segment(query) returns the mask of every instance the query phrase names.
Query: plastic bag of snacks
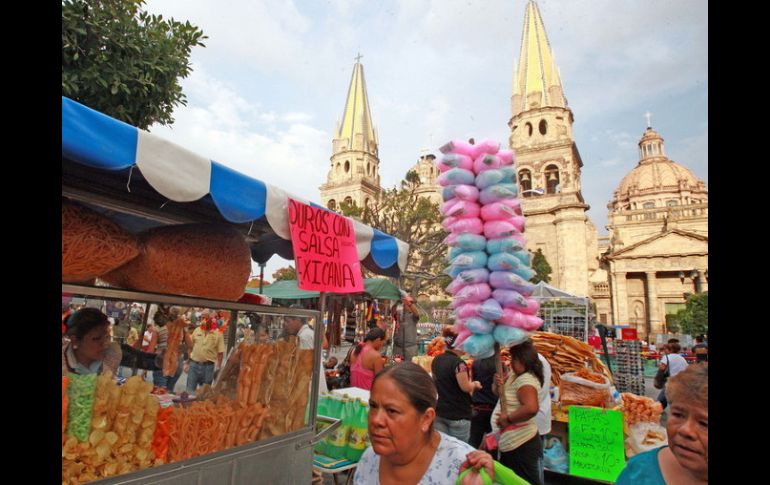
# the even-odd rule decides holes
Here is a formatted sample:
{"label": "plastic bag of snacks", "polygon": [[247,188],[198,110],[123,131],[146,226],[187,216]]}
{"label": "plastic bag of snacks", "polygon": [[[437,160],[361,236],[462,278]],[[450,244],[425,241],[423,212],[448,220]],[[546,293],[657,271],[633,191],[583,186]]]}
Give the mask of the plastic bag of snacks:
{"label": "plastic bag of snacks", "polygon": [[592,372],[586,369],[581,369],[575,372],[562,374],[560,386],[560,397],[562,405],[569,404],[574,404],[601,407],[606,407],[611,398],[610,387],[610,382],[607,377],[597,373]]}
{"label": "plastic bag of snacks", "polygon": [[79,375],[72,373],[68,373],[67,377],[69,380],[68,391],[69,403],[68,407],[67,434],[74,436],[81,442],[87,441],[90,432],[95,390],[96,386],[96,374],[84,375]]}

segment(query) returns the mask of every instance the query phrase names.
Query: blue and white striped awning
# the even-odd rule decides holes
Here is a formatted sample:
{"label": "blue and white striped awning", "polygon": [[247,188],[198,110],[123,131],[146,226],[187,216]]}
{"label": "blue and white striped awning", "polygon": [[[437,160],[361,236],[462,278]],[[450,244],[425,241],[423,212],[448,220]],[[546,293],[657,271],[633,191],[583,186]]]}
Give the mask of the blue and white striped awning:
{"label": "blue and white striped awning", "polygon": [[[288,197],[325,209],[321,206],[288,193],[279,188],[240,173],[217,162],[201,156],[166,140],[89,108],[66,97],[62,97],[62,149],[63,163],[75,162],[98,170],[117,172],[136,167],[151,187],[166,199],[177,202],[195,202],[209,195],[220,214],[228,222],[240,224],[264,219],[280,239],[290,241],[288,214]],[[353,219],[359,259],[371,270],[379,274],[398,276],[406,267],[409,246],[404,242]]]}

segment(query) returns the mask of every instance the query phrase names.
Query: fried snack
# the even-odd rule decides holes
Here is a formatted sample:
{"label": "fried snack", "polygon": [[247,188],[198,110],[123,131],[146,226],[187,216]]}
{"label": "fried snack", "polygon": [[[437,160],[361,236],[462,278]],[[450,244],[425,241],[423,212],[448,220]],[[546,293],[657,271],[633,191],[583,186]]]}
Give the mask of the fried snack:
{"label": "fried snack", "polygon": [[168,333],[167,346],[163,359],[163,376],[174,376],[178,367],[179,352],[184,335],[184,331],[187,323],[181,318],[179,318],[174,321],[166,325]]}
{"label": "fried snack", "polygon": [[561,382],[561,375],[568,372],[581,371],[587,362],[592,370],[607,377],[611,381],[612,377],[608,369],[589,345],[574,338],[560,335],[549,332],[534,332],[531,338],[536,349],[548,361],[552,368],[551,385],[559,386]]}
{"label": "fried snack", "polygon": [[108,218],[86,207],[67,201],[62,202],[62,282],[81,282],[93,279],[111,271],[136,257],[139,253],[139,245],[135,237],[125,231]]}
{"label": "fried snack", "polygon": [[640,396],[630,393],[621,393],[621,397],[622,401],[621,408],[623,412],[625,423],[629,426],[641,422],[645,422],[660,423],[660,418],[663,411],[661,403],[645,396]]}
{"label": "fried snack", "polygon": [[114,271],[102,276],[105,281],[119,287],[143,291],[186,295],[235,301],[242,297],[251,269],[251,256],[249,247],[242,234],[230,226],[211,224],[188,224],[153,228],[139,234],[141,252],[137,257]]}

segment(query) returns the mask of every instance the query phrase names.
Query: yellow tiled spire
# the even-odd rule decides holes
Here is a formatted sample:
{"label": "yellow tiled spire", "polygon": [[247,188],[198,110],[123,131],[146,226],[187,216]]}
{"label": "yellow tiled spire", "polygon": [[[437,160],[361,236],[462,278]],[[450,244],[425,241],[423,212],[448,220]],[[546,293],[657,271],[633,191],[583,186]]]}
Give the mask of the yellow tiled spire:
{"label": "yellow tiled spire", "polygon": [[566,108],[567,103],[564,96],[559,74],[538,7],[534,0],[529,0],[526,9],[518,67],[514,75],[512,104],[513,116],[523,111],[550,106]]}
{"label": "yellow tiled spire", "polygon": [[348,93],[342,120],[338,127],[336,138],[347,140],[346,148],[365,151],[376,150],[377,144],[377,139],[371,116],[363,69],[360,59],[361,55],[357,55],[354,67]]}

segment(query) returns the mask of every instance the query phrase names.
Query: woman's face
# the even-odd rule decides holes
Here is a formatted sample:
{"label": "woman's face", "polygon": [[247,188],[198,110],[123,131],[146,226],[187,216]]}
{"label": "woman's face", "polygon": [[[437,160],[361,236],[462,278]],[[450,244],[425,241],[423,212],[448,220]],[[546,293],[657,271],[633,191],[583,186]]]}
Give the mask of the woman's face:
{"label": "woman's face", "polygon": [[666,426],[671,451],[681,466],[694,474],[707,474],[708,470],[708,409],[694,404],[677,402],[671,404],[669,417]]}
{"label": "woman's face", "polygon": [[108,323],[96,327],[92,329],[84,335],[82,339],[73,338],[73,344],[77,347],[75,350],[76,356],[81,363],[88,365],[95,361],[103,360],[110,345],[110,325]]}
{"label": "woman's face", "polygon": [[396,457],[400,454],[410,456],[423,444],[425,436],[435,416],[435,410],[431,407],[423,413],[419,413],[393,379],[385,376],[380,378],[375,382],[370,395],[370,407],[368,419],[368,430],[371,443],[374,450],[378,455],[386,457]]}
{"label": "woman's face", "polygon": [[517,359],[511,359],[511,365],[512,369],[517,375],[521,375],[525,372],[525,368],[522,362]]}
{"label": "woman's face", "polygon": [[375,350],[379,350],[384,346],[385,340],[381,338],[379,338],[372,341],[372,346]]}

